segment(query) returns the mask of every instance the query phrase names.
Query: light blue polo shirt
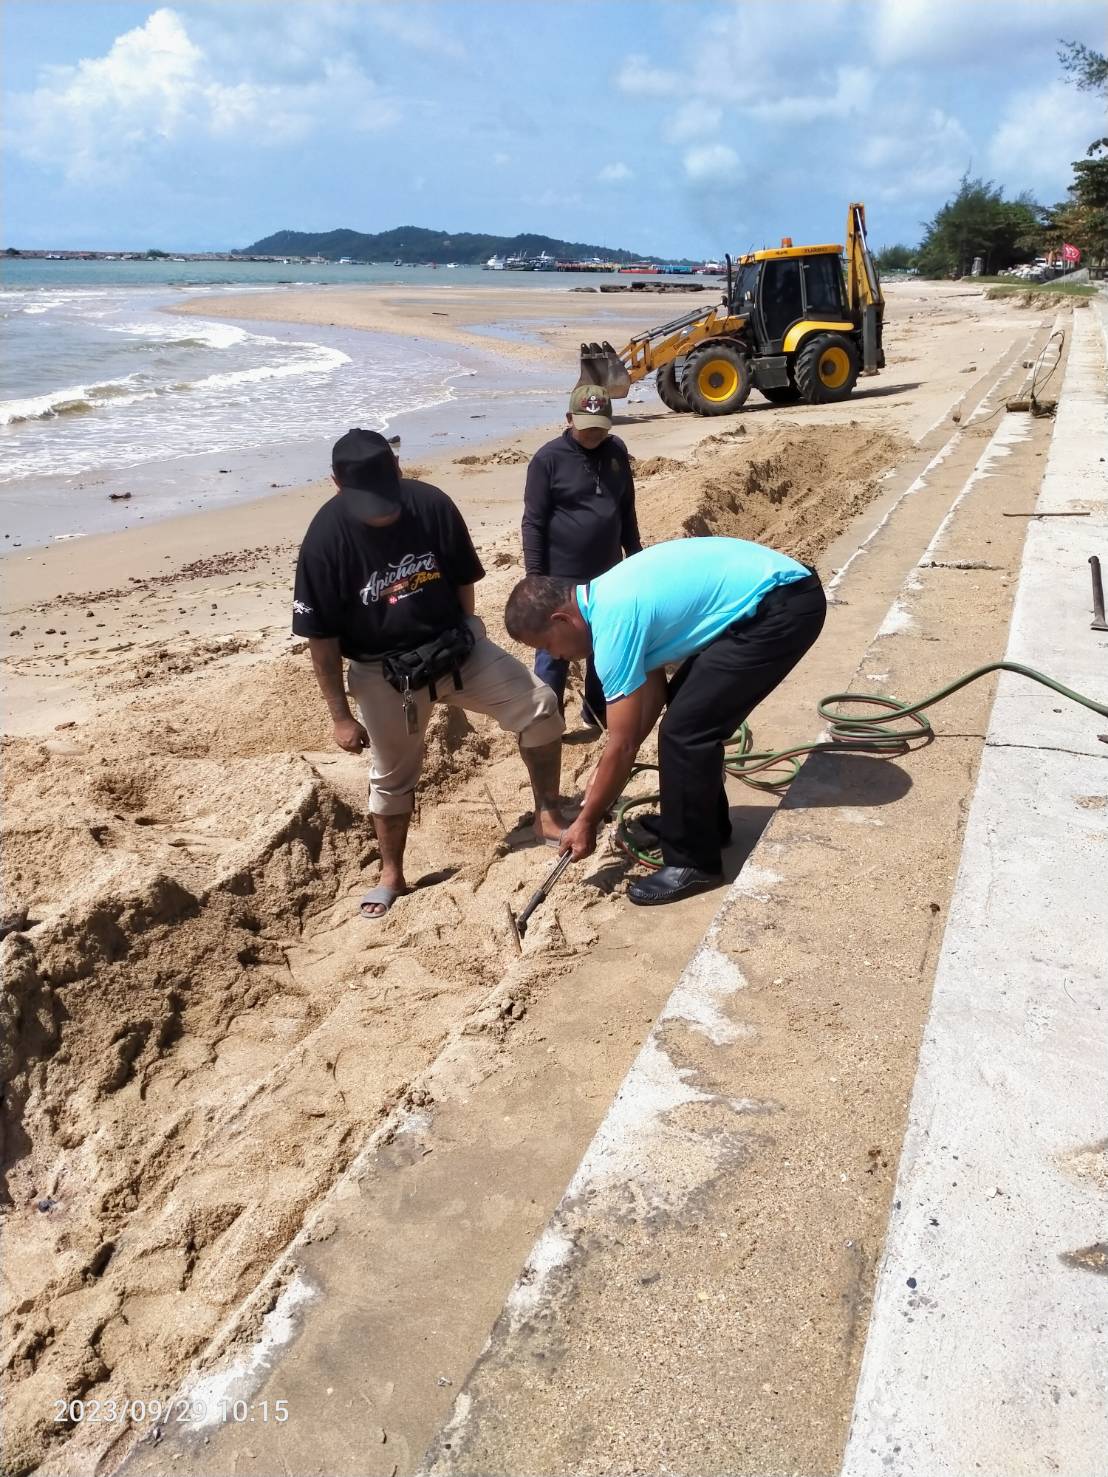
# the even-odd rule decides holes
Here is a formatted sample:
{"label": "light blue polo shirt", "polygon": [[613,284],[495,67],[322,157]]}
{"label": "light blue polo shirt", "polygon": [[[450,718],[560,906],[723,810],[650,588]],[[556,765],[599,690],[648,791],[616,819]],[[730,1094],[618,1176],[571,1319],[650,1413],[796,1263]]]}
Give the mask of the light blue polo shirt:
{"label": "light blue polo shirt", "polygon": [[646,548],[577,590],[577,602],[592,635],[594,665],[607,701],[630,695],[645,682],[647,673],[665,665],[679,663],[700,650],[735,622],[751,615],[765,595],[779,586],[807,578],[811,571],[794,559],[756,543],[725,537],[676,539]]}

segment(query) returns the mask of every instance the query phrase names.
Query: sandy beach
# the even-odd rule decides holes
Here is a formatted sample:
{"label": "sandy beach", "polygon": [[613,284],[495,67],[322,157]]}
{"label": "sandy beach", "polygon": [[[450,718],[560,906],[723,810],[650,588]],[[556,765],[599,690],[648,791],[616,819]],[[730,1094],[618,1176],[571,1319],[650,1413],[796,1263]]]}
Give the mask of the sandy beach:
{"label": "sandy beach", "polygon": [[[132,1439],[125,1427],[52,1424],[51,1401],[112,1388],[166,1398],[255,1332],[289,1277],[288,1249],[299,1237],[327,1241],[338,1224],[325,1205],[377,1129],[473,1094],[483,1081],[532,1082],[536,1059],[576,1054],[573,1083],[553,1098],[517,1093],[511,1140],[530,1145],[542,1187],[521,1216],[511,1202],[490,1210],[488,1285],[468,1290],[440,1274],[474,1324],[516,1272],[516,1246],[545,1219],[653,1015],[713,912],[711,895],[656,916],[628,918],[624,863],[604,848],[561,884],[504,987],[511,947],[504,914],[538,886],[550,858],[528,842],[526,778],[509,739],[479,719],[435,717],[409,854],[418,889],[377,926],[358,919],[356,898],[375,877],[376,845],[364,815],[364,762],[335,750],[303,642],[289,636],[291,576],[300,535],[331,483],[321,480],[217,509],[5,556],[5,914],[20,924],[8,937],[3,1027],[9,1239],[4,1268],[7,1472],[84,1473]],[[887,290],[886,370],[839,406],[775,408],[754,392],[741,416],[712,420],[666,412],[648,385],[635,390],[615,426],[636,460],[640,522],[646,542],[711,532],[765,541],[834,574],[1004,372],[1016,374],[1052,314],[994,301],[965,285],[898,281]],[[361,329],[483,350],[572,386],[581,338],[624,339],[710,298],[505,289],[491,291],[320,288],[193,303],[188,311],[231,319]],[[504,597],[521,572],[517,530],[526,460],[560,426],[552,422],[485,440],[478,421],[430,435],[431,448],[404,468],[445,488],[465,513],[486,565],[477,611],[501,641]],[[412,1472],[450,1391],[426,1400],[427,1344],[401,1357],[387,1335],[371,1360],[375,1420],[395,1433],[378,1470]],[[802,684],[778,695],[758,731],[768,744],[812,736],[811,694]],[[823,644],[848,656],[871,634],[866,607],[844,586]],[[733,876],[776,800],[743,790],[729,867]],[[563,791],[572,798],[597,749],[578,734],[564,748]],[[465,1122],[471,1148],[505,1130],[477,1114]],[[983,445],[996,422],[965,431]]]}

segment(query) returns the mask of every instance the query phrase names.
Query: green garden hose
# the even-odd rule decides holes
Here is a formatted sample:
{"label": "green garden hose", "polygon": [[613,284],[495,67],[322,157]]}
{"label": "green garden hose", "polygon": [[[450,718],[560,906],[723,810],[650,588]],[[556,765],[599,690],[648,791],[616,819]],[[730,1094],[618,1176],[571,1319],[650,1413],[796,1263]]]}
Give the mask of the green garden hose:
{"label": "green garden hose", "polygon": [[[936,734],[923,711],[941,702],[969,684],[993,672],[1006,671],[1021,675],[1104,717],[1108,717],[1108,706],[1075,692],[1042,673],[1019,664],[1001,661],[974,669],[946,687],[915,703],[903,703],[891,697],[850,693],[831,694],[820,701],[816,710],[828,726],[828,738],[782,750],[754,752],[752,732],[745,721],[725,746],[724,771],[753,787],[780,795],[799,772],[803,755],[832,750],[894,756],[931,743]],[[659,794],[653,793],[625,799],[616,807],[614,845],[632,860],[654,870],[662,865],[660,850],[641,845],[630,835],[629,816],[634,809],[659,804]],[[884,710],[880,715],[852,715],[841,710],[843,704],[860,704]],[[631,775],[658,770],[656,764],[635,764]]]}

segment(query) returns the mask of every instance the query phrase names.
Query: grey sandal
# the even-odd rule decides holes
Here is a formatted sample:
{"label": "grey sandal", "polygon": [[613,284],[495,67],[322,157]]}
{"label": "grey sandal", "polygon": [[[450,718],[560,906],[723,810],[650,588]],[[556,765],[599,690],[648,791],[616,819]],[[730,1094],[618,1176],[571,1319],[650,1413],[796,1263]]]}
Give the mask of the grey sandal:
{"label": "grey sandal", "polygon": [[[360,916],[370,922],[378,921],[386,916],[396,899],[407,894],[409,889],[394,889],[380,883],[367,892],[360,901],[359,906]],[[367,905],[377,905],[383,909],[378,913],[369,913],[365,911]]]}

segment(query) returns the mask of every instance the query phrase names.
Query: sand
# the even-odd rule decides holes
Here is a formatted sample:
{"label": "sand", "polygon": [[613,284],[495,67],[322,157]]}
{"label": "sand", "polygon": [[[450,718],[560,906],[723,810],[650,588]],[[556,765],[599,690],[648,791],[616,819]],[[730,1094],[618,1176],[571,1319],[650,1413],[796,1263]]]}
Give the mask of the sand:
{"label": "sand", "polygon": [[[6,1250],[3,1277],[6,1473],[89,1471],[126,1428],[54,1421],[54,1399],[168,1396],[190,1372],[251,1331],[283,1283],[282,1255],[380,1123],[427,1100],[426,1077],[460,1037],[489,1039],[488,1072],[510,1060],[512,1031],[534,998],[554,992],[622,912],[623,866],[605,851],[560,884],[557,908],[539,915],[517,965],[505,915],[537,886],[551,857],[528,842],[528,787],[512,741],[478,717],[436,716],[409,857],[417,891],[376,926],[357,917],[357,896],[375,877],[376,845],[363,815],[365,763],[334,749],[303,644],[287,635],[290,574],[298,538],[326,483],[268,500],[5,560],[8,692],[4,913],[21,925],[6,938],[3,1010]],[[651,395],[630,406],[618,429],[638,461],[640,521],[646,541],[709,532],[761,539],[813,563],[881,493],[883,479],[959,401],[971,365],[994,358],[1012,334],[1013,308],[922,284],[893,295],[889,370],[844,406],[779,410],[754,397],[746,415],[718,423],[665,413]],[[525,323],[538,340],[501,345],[508,356],[564,358],[596,309],[638,326],[659,304],[559,294],[555,329],[545,292],[398,294],[281,293],[281,318],[476,338],[477,322]],[[499,640],[504,596],[521,572],[515,531],[524,466],[541,433],[471,452],[448,448],[425,468],[465,508],[490,575],[478,588],[478,610]],[[592,742],[566,745],[562,788],[572,797],[597,754]],[[220,303],[228,317],[263,316],[268,298]],[[676,926],[668,910],[641,920],[642,935]]]}

